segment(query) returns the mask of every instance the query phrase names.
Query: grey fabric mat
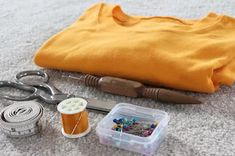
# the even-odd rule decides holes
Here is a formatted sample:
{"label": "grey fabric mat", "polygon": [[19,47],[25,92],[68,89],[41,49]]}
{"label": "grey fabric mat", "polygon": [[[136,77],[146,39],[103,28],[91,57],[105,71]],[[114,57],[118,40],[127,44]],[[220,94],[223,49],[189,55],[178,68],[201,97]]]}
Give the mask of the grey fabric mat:
{"label": "grey fabric mat", "polygon": [[[80,86],[73,80],[66,79],[61,77],[62,72],[57,71],[47,70],[51,78],[51,82],[64,92],[95,98],[103,100],[109,99],[121,102],[126,102],[148,107],[160,109],[168,112],[171,118],[169,125],[169,131],[167,137],[155,154],[160,156],[171,155],[187,156],[198,155],[222,155],[231,156],[235,155],[235,87],[223,87],[216,93],[211,95],[188,93],[193,96],[197,97],[205,103],[201,105],[176,105],[164,104],[146,99],[134,99],[111,95],[103,93],[97,90]],[[36,1],[30,0],[0,0],[0,80],[13,80],[15,74],[23,70],[40,69],[33,64],[32,59],[35,52],[50,36],[65,28],[76,20],[81,14],[86,9],[98,1],[94,0],[40,0]],[[101,145],[95,133],[96,124],[105,116],[101,114],[90,113],[89,116],[92,127],[91,133],[86,137],[72,140],[64,138],[60,132],[61,126],[59,116],[54,105],[43,104],[45,111],[44,115],[42,119],[43,127],[42,133],[31,137],[20,139],[7,138],[4,134],[0,133],[0,155],[84,155],[138,155],[138,154],[111,147]],[[229,0],[224,1],[214,0],[167,0],[163,1],[151,0],[146,1],[140,0],[107,0],[111,3],[119,3],[127,13],[135,15],[143,15],[174,16],[182,18],[201,18],[207,15],[210,11],[227,14],[235,17],[235,0]],[[13,103],[14,102],[0,99],[0,109]],[[48,126],[45,125],[49,122]]]}

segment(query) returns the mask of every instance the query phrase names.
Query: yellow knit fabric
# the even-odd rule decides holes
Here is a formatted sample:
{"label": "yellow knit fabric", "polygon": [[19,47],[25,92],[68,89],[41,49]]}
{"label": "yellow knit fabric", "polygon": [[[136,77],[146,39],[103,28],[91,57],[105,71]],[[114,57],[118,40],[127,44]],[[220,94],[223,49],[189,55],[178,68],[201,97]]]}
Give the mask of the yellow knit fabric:
{"label": "yellow knit fabric", "polygon": [[149,84],[179,89],[210,93],[215,91],[222,84],[231,85],[235,79],[235,19],[225,15],[219,15],[212,13],[205,17],[199,20],[184,20],[172,17],[162,17],[158,16],[152,17],[131,16],[124,13],[118,5],[111,5],[102,3],[95,5],[89,9],[73,24],[61,32],[50,38],[38,51],[35,56],[34,60],[36,64],[42,67],[87,73],[99,75],[105,75],[114,76],[136,80]]}

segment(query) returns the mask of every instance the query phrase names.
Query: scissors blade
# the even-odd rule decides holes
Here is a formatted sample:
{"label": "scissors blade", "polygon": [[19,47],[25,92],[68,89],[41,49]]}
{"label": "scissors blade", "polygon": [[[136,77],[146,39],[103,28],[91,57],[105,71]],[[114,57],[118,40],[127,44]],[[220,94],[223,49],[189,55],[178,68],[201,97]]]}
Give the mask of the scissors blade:
{"label": "scissors blade", "polygon": [[107,113],[111,111],[111,109],[118,103],[115,101],[103,101],[95,99],[86,98],[82,97],[87,100],[88,104],[87,105],[87,109],[100,112]]}

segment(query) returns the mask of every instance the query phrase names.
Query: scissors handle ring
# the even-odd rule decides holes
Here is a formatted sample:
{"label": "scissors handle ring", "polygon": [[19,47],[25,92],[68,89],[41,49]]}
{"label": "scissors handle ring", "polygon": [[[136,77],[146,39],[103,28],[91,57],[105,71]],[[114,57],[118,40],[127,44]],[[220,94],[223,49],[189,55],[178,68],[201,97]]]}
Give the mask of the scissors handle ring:
{"label": "scissors handle ring", "polygon": [[49,80],[49,76],[47,75],[48,74],[40,70],[31,70],[27,71],[19,72],[16,76],[17,83],[18,82],[22,82],[19,80],[24,77],[31,76],[39,76],[43,77],[43,80],[41,80],[45,83],[47,83]]}
{"label": "scissors handle ring", "polygon": [[21,101],[32,100],[36,98],[38,98],[38,93],[36,92],[38,92],[37,88],[30,86],[21,84],[16,82],[4,81],[0,81],[0,88],[5,87],[10,87],[18,89],[29,92],[31,92],[31,94],[26,96],[16,96],[6,95],[0,94],[0,97],[3,98],[16,101]]}

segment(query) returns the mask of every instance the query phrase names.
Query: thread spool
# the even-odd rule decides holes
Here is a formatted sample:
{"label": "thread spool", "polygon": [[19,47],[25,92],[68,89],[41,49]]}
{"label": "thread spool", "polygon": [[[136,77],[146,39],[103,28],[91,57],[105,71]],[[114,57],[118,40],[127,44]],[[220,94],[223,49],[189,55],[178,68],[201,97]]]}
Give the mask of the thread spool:
{"label": "thread spool", "polygon": [[61,114],[62,129],[62,133],[65,137],[70,138],[77,138],[82,137],[89,133],[91,129],[88,119],[88,113],[86,110],[87,102],[85,99],[79,98],[69,98],[59,103],[59,104],[57,107],[57,109]]}

